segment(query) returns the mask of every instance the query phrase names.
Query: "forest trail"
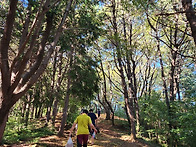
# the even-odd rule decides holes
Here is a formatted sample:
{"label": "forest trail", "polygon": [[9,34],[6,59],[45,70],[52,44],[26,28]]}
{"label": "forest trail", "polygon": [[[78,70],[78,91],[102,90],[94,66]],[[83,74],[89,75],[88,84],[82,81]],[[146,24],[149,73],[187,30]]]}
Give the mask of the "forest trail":
{"label": "forest trail", "polygon": [[[140,140],[134,142],[130,139],[130,135],[128,135],[128,129],[124,127],[122,126],[124,125],[118,125],[112,126],[111,124],[111,120],[105,120],[105,116],[103,113],[97,121],[97,125],[100,131],[100,133],[96,134],[96,138],[95,141],[93,145],[88,144],[88,147],[150,147],[150,146],[144,143],[145,142]],[[64,132],[64,136],[63,137],[59,137],[55,135],[43,137],[39,139],[38,143],[29,145],[29,144],[24,143],[15,145],[8,146],[11,147],[65,147],[66,143],[68,139],[69,130],[65,130]],[[75,134],[72,138],[72,139],[74,143],[74,147],[76,147],[76,136]],[[59,128],[58,127],[60,124],[60,117],[56,122],[55,127]],[[115,119],[120,119],[116,117]]]}

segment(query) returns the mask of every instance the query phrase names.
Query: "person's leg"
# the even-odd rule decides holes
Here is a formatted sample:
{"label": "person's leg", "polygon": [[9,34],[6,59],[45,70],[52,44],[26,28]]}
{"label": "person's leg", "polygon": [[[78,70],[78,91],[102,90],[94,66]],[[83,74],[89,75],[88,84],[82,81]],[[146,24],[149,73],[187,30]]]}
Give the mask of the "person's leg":
{"label": "person's leg", "polygon": [[87,135],[83,135],[83,147],[87,147],[88,137],[88,133]]}
{"label": "person's leg", "polygon": [[92,135],[92,130],[89,126],[88,130],[89,128],[90,135]]}
{"label": "person's leg", "polygon": [[91,143],[93,146],[94,143],[95,135],[93,130],[93,133],[91,137]]}
{"label": "person's leg", "polygon": [[77,135],[77,147],[82,147],[82,139],[83,141],[82,135]]}

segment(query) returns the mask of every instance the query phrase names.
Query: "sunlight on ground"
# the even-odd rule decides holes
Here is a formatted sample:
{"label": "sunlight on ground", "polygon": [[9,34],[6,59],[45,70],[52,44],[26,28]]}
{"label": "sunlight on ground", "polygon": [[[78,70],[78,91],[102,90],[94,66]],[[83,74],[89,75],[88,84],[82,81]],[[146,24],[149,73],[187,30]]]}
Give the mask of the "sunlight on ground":
{"label": "sunlight on ground", "polygon": [[42,138],[40,138],[40,142],[38,143],[43,144],[45,144],[47,146],[53,146],[53,147],[57,146],[61,146],[65,144],[66,144],[67,139],[63,137],[59,137],[55,135],[51,136],[49,136]]}
{"label": "sunlight on ground", "polygon": [[[102,133],[103,138],[104,136],[108,138],[116,138],[112,136],[104,133]],[[107,133],[107,132],[106,131],[106,133]]]}
{"label": "sunlight on ground", "polygon": [[111,141],[108,140],[106,141],[99,141],[102,143],[109,143]]}
{"label": "sunlight on ground", "polygon": [[[124,134],[128,134],[126,129],[122,130],[125,132],[119,131],[119,130],[123,128],[120,126],[112,126],[111,121],[109,120],[105,120],[105,116],[104,115],[100,115],[102,116],[98,119],[98,126],[100,131],[101,132],[97,134],[96,137],[94,144],[92,146],[89,142],[88,147],[148,147],[148,146],[138,141],[134,141],[132,140],[130,135],[126,135]],[[69,132],[70,131],[65,129],[64,133],[64,137],[59,137],[56,135],[41,137],[39,140],[39,142],[29,145],[22,144],[14,146],[11,147],[65,147],[66,144],[69,137],[68,136]],[[55,128],[58,129],[60,125],[60,121],[56,119],[55,124]],[[76,140],[76,136],[75,134],[72,138],[74,145],[74,147],[76,147],[77,142]],[[48,126],[48,127],[53,125],[49,123]]]}
{"label": "sunlight on ground", "polygon": [[41,137],[40,141],[49,140],[54,140],[52,139],[59,140],[59,137],[55,136],[50,136],[42,138]]}
{"label": "sunlight on ground", "polygon": [[131,141],[131,137],[128,135],[123,135],[119,138],[122,140],[127,141]]}

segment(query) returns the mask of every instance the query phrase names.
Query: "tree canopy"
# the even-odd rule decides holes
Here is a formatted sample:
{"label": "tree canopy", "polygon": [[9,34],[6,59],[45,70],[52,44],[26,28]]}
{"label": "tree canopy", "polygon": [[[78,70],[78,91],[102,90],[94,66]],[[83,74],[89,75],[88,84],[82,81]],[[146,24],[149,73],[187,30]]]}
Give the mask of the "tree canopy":
{"label": "tree canopy", "polygon": [[10,126],[16,118],[21,125],[17,127],[18,133],[29,125],[31,119],[46,118],[46,126],[51,123],[54,127],[57,115],[61,113],[62,119],[57,134],[62,137],[64,128],[70,124],[80,112],[84,108],[102,109],[108,119],[115,125],[114,116],[124,117],[128,123],[130,136],[134,141],[138,138],[148,138],[162,145],[171,146],[191,146],[195,145],[196,127],[196,109],[195,105],[196,97],[196,52],[195,48],[196,42],[196,28],[195,1],[188,0],[174,1],[163,0],[157,1],[137,0],[133,1],[127,0],[106,0],[102,1],[94,0],[16,0],[2,0],[0,7],[0,34],[1,38],[0,47],[1,88],[0,107],[0,142],[7,141]]}

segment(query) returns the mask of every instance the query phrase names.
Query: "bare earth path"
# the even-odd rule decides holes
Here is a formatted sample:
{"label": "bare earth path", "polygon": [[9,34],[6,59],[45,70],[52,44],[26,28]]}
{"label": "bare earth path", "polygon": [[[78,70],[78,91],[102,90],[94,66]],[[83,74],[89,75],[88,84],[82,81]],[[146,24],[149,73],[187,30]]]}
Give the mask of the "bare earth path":
{"label": "bare earth path", "polygon": [[[128,134],[128,130],[122,126],[117,126],[119,125],[113,126],[112,127],[111,122],[112,121],[108,120],[103,119],[106,117],[103,115],[101,115],[97,122],[97,126],[99,127],[100,133],[96,134],[96,138],[94,144],[92,145],[89,144],[88,147],[149,147],[149,146],[143,143],[141,142],[143,141],[137,141],[133,142]],[[69,130],[65,130],[64,135],[64,137],[59,137],[55,135],[51,136],[44,137],[39,139],[38,143],[29,145],[28,143],[28,145],[24,143],[23,144],[13,145],[10,147],[65,147],[65,145],[68,139]],[[74,143],[74,147],[76,147],[76,136],[72,137]],[[56,126],[57,128],[60,123],[60,119],[56,121]]]}
{"label": "bare earth path", "polygon": [[[124,128],[117,126],[113,127],[111,124],[111,121],[103,119],[105,118],[105,115],[101,115],[97,122],[97,126],[99,127],[100,131],[101,132],[96,135],[95,143],[92,145],[89,144],[88,147],[147,147],[149,146],[138,141],[134,142],[130,140],[130,136],[128,134],[128,130]],[[35,146],[49,146],[53,147],[55,146],[64,147],[68,139],[68,135],[69,131],[66,131],[64,132],[65,136],[60,138],[56,136],[49,136],[45,138],[41,138],[40,141],[40,143]],[[74,143],[74,147],[76,146],[76,136],[72,137]]]}

